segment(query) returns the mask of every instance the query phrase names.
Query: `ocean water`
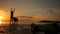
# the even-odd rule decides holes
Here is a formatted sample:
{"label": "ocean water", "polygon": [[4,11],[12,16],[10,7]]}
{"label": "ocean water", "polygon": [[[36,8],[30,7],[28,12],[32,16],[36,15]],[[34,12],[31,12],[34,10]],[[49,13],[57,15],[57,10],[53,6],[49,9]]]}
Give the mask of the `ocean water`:
{"label": "ocean water", "polygon": [[[31,23],[32,22],[23,22],[19,21],[18,24],[20,24],[16,27],[18,27],[16,31],[14,29],[14,34],[32,34],[31,29],[31,25],[30,27]],[[47,27],[53,29],[51,27],[53,26],[49,25],[48,26],[45,24],[53,24],[51,23],[47,23],[43,22],[37,23],[39,22],[34,22],[35,24],[42,25],[46,25],[44,26],[39,26],[44,29],[45,28]],[[12,32],[1,30],[0,32],[4,32],[2,33],[0,33],[1,34],[13,34],[13,32]],[[2,24],[9,24],[9,21],[3,21]],[[4,27],[0,27],[1,28],[5,29],[3,28],[9,28],[6,26],[2,26]],[[40,32],[37,34],[44,34],[44,32]]]}
{"label": "ocean water", "polygon": [[[12,30],[13,32],[6,31],[2,30],[0,32],[3,31],[5,33],[0,33],[1,34],[32,34],[31,30],[31,26],[27,24],[22,24],[18,25],[18,26],[17,30]],[[48,25],[39,26],[43,29],[46,28],[46,27],[53,30],[51,25],[46,26]],[[44,32],[38,32],[38,34],[44,34]],[[6,26],[3,28],[2,26],[3,29],[8,27]]]}
{"label": "ocean water", "polygon": [[[27,20],[21,21],[19,19],[18,24],[29,24],[33,23],[38,24],[43,24],[41,25],[46,24],[52,24],[50,23],[42,22],[30,21],[25,21]],[[8,20],[1,20],[2,24],[10,24],[10,21]]]}
{"label": "ocean water", "polygon": [[[30,24],[25,24],[21,23],[23,24],[19,24],[16,31],[14,29],[14,33],[13,32],[5,31],[4,31],[6,27],[7,30],[8,26],[3,26],[0,28],[4,28],[2,29],[4,30],[0,29],[1,30],[0,33],[1,34],[32,34],[31,29],[31,28]],[[2,22],[5,23],[10,23],[8,22]],[[19,21],[19,23],[20,23],[20,22]]]}

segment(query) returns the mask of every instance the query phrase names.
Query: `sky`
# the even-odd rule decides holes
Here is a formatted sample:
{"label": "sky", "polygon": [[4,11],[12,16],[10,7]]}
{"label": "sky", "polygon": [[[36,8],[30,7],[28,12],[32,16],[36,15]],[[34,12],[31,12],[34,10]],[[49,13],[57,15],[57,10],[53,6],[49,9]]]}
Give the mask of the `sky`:
{"label": "sky", "polygon": [[[0,11],[0,15],[4,15],[5,17],[8,17],[10,13],[9,13],[11,8],[15,8],[15,16],[20,17],[20,16],[33,16],[39,18],[41,21],[42,19],[47,19],[47,20],[50,19],[50,20],[60,20],[60,0],[0,0],[0,10],[2,10],[2,12]],[[5,14],[8,16],[5,16]],[[49,11],[50,9],[51,11]],[[1,14],[1,13],[3,13]],[[4,13],[6,13],[4,14]]]}

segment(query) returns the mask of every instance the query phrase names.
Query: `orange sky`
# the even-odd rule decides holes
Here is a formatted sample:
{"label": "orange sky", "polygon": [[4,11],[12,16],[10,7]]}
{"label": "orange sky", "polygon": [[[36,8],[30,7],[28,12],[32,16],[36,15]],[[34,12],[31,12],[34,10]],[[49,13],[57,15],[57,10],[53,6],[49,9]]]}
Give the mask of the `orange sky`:
{"label": "orange sky", "polygon": [[[1,19],[0,20],[9,20],[10,18],[9,19],[10,15],[10,10],[11,8],[15,8],[16,9],[14,15],[14,16],[19,18],[20,21],[22,19],[21,16],[27,16],[24,18],[27,19],[29,18],[25,18],[30,16],[31,17],[33,17],[33,21],[42,20],[55,20],[53,21],[59,20],[60,22],[60,0],[53,1],[51,0],[38,0],[40,1],[36,0],[0,0],[0,16],[4,17]],[[52,11],[49,11],[50,10]]]}
{"label": "orange sky", "polygon": [[[38,15],[34,17],[34,21],[35,19],[38,20],[46,20],[44,19],[49,20],[55,20],[56,19],[55,16],[50,14],[51,15],[46,15],[48,14],[44,15],[39,15],[41,16]],[[4,17],[1,19],[4,20],[9,20],[10,18],[10,12],[5,12],[4,10],[0,10],[0,16]],[[20,16],[18,15],[17,14],[15,11],[14,16],[19,18],[20,21],[21,15]],[[30,16],[27,16],[24,18],[28,17]],[[33,16],[32,15],[32,17],[33,17]]]}

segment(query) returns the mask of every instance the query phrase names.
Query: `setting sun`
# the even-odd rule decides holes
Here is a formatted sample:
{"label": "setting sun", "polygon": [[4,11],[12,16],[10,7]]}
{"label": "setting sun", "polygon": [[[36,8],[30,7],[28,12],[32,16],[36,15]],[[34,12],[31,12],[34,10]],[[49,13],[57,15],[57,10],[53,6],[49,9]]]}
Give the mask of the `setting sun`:
{"label": "setting sun", "polygon": [[0,21],[0,26],[2,23],[0,19]]}
{"label": "setting sun", "polygon": [[8,12],[4,12],[6,11],[0,9],[0,26],[2,24],[6,24],[8,19],[9,22],[9,16],[10,16]]}
{"label": "setting sun", "polygon": [[3,17],[1,15],[0,18],[0,25],[3,23],[1,21]]}
{"label": "setting sun", "polygon": [[0,16],[0,20],[1,19],[4,17]]}

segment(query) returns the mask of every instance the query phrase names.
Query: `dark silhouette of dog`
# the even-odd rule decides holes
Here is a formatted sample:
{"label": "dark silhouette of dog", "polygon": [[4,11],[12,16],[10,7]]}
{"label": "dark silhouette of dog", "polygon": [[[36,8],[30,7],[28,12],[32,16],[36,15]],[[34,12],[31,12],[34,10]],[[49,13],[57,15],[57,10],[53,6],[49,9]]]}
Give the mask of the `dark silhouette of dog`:
{"label": "dark silhouette of dog", "polygon": [[13,20],[14,22],[18,22],[18,18],[14,17],[13,16]]}

